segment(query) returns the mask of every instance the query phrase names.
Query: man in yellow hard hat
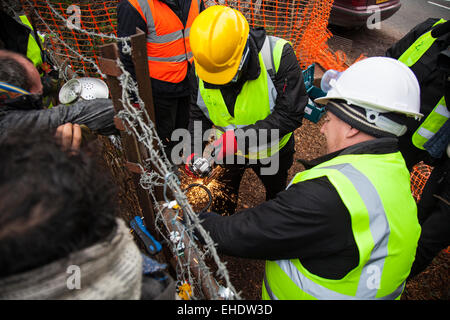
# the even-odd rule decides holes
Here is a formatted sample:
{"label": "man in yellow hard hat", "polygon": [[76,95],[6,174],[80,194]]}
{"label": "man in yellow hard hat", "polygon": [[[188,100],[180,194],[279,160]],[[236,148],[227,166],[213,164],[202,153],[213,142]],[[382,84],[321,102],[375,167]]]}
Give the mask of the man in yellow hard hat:
{"label": "man in yellow hard hat", "polygon": [[208,8],[197,17],[190,30],[190,43],[194,59],[197,80],[192,94],[189,130],[191,135],[191,149],[186,160],[186,168],[189,174],[189,164],[202,155],[203,145],[203,133],[213,126],[217,129],[214,147],[216,163],[223,163],[227,171],[223,180],[227,180],[231,202],[225,205],[229,214],[233,213],[237,202],[233,195],[237,196],[241,179],[246,168],[251,167],[262,181],[266,189],[266,198],[270,199],[286,187],[287,172],[293,162],[294,146],[293,131],[301,125],[305,107],[308,99],[301,71],[293,49],[288,41],[276,37],[268,36],[263,28],[250,29],[247,20],[239,11],[228,7],[216,5]]}

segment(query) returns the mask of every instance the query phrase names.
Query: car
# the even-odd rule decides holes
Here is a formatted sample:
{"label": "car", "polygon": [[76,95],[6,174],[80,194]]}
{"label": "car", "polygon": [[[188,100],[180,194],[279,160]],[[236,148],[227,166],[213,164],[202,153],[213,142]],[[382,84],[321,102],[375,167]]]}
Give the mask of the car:
{"label": "car", "polygon": [[[329,24],[344,27],[360,27],[365,25],[369,27],[369,25],[387,19],[400,9],[401,5],[400,0],[335,0],[330,15]],[[377,17],[380,17],[380,21],[376,21]]]}

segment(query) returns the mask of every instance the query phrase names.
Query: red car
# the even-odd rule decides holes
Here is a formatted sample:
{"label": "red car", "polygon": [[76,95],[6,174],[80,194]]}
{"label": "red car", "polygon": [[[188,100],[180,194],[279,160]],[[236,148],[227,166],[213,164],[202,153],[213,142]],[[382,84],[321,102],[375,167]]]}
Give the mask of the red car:
{"label": "red car", "polygon": [[[329,23],[333,25],[348,27],[357,27],[382,21],[390,17],[401,8],[400,0],[335,0],[331,12]],[[377,17],[381,17],[380,21],[375,21]]]}

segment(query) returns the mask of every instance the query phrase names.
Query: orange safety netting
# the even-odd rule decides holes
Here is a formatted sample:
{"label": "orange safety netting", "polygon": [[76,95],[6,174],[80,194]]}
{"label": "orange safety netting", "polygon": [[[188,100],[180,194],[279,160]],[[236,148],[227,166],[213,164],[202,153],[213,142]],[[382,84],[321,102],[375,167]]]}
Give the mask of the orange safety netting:
{"label": "orange safety netting", "polygon": [[[96,0],[65,1],[61,0],[20,0],[27,15],[32,18],[36,27],[42,32],[50,35],[50,43],[52,52],[68,63],[74,71],[88,75],[94,76],[97,71],[89,59],[97,64],[97,58],[99,46],[110,41],[110,38],[94,35],[97,34],[116,35],[117,24],[116,9],[119,0],[102,1]],[[220,0],[216,1],[204,0],[206,6],[217,4],[227,5],[236,9],[243,13],[252,27],[264,27],[268,33],[289,40],[292,44],[302,69],[306,69],[310,64],[317,62],[325,68],[344,69],[345,55],[333,53],[328,47],[326,42],[332,35],[327,28],[328,20],[333,0]],[[80,16],[80,27],[89,33],[83,32],[68,27],[68,23],[63,18],[72,22],[77,21],[75,16],[77,12],[73,9],[79,10]]]}
{"label": "orange safety netting", "polygon": [[[89,58],[98,66],[97,56],[101,45],[112,40],[99,36],[94,36],[93,34],[104,34],[117,36],[116,31],[117,26],[116,9],[118,0],[102,1],[69,1],[35,0],[20,0],[23,8],[28,17],[31,18],[38,30],[48,35],[50,49],[53,55],[60,58],[61,62],[66,62],[75,72],[86,75],[97,76],[97,71],[93,64],[89,62]],[[70,23],[76,24],[79,21],[79,27],[92,34],[87,34],[70,27]]]}
{"label": "orange safety netting", "polygon": [[434,168],[422,162],[420,162],[413,167],[410,175],[411,191],[413,196],[417,203],[420,201],[423,190],[431,174],[431,173]]}

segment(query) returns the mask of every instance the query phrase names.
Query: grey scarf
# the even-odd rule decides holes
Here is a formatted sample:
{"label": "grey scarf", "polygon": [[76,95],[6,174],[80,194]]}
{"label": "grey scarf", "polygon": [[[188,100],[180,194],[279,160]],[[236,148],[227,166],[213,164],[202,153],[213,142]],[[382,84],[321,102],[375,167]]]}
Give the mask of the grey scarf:
{"label": "grey scarf", "polygon": [[141,254],[133,240],[123,220],[117,218],[117,227],[113,235],[103,242],[73,253],[62,259],[41,267],[24,273],[11,276],[0,280],[0,299],[81,299],[85,300],[102,299],[139,299],[141,293],[142,271],[142,259]]}

